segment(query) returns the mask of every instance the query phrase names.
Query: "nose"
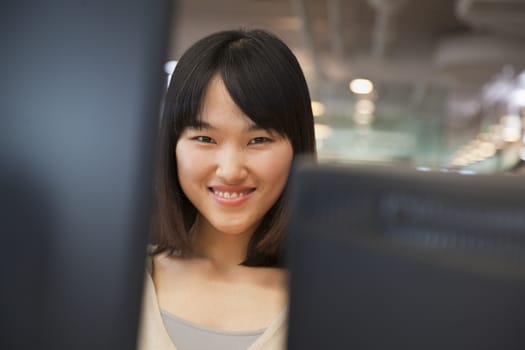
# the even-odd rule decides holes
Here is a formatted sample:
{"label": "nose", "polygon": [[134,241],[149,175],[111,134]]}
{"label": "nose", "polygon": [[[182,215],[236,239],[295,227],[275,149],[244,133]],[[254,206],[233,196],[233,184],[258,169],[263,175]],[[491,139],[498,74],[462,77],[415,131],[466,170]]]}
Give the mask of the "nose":
{"label": "nose", "polygon": [[226,184],[240,184],[246,177],[248,173],[245,162],[245,157],[243,152],[239,150],[234,147],[226,147],[221,150],[217,156],[217,163],[216,174],[219,179]]}

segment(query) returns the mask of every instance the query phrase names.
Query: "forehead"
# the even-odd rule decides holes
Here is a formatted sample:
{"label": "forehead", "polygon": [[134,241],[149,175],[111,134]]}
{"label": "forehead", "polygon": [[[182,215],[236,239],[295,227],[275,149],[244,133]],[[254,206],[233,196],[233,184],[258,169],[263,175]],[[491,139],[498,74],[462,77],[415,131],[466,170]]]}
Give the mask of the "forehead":
{"label": "forehead", "polygon": [[204,95],[198,118],[203,127],[211,126],[216,127],[234,124],[244,128],[253,129],[256,125],[236,104],[231,97],[222,79],[219,74],[215,74],[209,82]]}

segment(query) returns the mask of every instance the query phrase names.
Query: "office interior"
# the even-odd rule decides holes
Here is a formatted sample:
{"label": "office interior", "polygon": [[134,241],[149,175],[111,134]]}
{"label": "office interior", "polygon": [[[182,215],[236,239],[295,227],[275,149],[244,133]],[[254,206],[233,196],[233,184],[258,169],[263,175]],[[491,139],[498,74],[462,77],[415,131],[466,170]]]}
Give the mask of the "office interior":
{"label": "office interior", "polygon": [[311,93],[313,110],[316,117],[316,138],[320,160],[364,164],[386,164],[428,171],[458,172],[463,174],[520,173],[525,156],[525,29],[525,1],[517,0],[251,0],[200,1],[182,0],[178,2],[171,31],[171,44],[166,69],[167,75],[183,51],[197,39],[213,31],[238,27],[269,29],[277,34],[292,48],[305,72]]}
{"label": "office interior", "polygon": [[[138,60],[107,62],[107,53],[121,55],[112,44],[122,38],[113,21],[130,12],[144,27],[123,22],[129,32],[155,28],[138,40],[122,40],[123,46],[133,51],[163,29],[153,15],[146,26],[141,6],[131,6],[128,0],[104,4],[52,1],[13,5],[25,26],[3,11],[2,36],[23,33],[18,43],[9,42],[1,59],[8,58],[1,84],[2,113],[1,160],[17,161],[19,155],[27,156],[30,171],[14,178],[2,167],[0,184],[12,192],[12,197],[0,196],[3,229],[2,278],[2,294],[0,348],[12,348],[1,344],[23,340],[26,348],[129,349],[135,340],[143,270],[142,254],[146,241],[153,149],[141,149],[154,134],[154,121],[137,140],[142,108],[147,105],[157,112],[157,94],[145,89],[156,78],[128,74],[146,64]],[[268,29],[279,36],[292,48],[304,70],[309,85],[315,117],[318,155],[321,162],[339,162],[354,165],[390,165],[432,173],[487,174],[524,174],[525,151],[525,0],[176,0],[174,4],[164,70],[166,82],[180,54],[201,37],[218,30],[239,27]],[[106,76],[91,74],[98,64],[128,81],[107,80],[105,86],[92,83]],[[511,222],[521,234],[523,224],[518,193]],[[160,17],[165,1],[147,1]],[[79,61],[56,61],[72,53]],[[162,54],[153,48],[151,62]],[[75,37],[79,32],[91,47]],[[520,309],[508,313],[521,318]],[[114,130],[127,136],[115,139]],[[10,118],[6,111],[24,118]],[[102,25],[94,26],[92,20],[100,20]],[[117,207],[121,216],[112,215]],[[521,255],[523,245],[515,248]],[[105,103],[93,103],[96,97]]]}

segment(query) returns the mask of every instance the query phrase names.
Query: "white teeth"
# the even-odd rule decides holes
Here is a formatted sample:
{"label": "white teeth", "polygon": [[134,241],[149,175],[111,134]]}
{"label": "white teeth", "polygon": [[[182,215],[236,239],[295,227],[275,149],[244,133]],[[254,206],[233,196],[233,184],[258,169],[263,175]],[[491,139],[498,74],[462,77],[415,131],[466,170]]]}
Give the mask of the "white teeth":
{"label": "white teeth", "polygon": [[238,192],[223,192],[214,190],[213,192],[216,196],[227,199],[235,199],[239,197],[245,196],[248,192],[249,191],[237,193]]}

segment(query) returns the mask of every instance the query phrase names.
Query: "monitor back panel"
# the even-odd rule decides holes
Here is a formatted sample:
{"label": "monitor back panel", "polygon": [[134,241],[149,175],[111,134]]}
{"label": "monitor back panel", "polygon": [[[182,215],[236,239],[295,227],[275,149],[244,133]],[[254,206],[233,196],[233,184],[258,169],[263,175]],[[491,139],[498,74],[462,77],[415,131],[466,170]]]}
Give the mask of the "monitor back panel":
{"label": "monitor back panel", "polygon": [[295,172],[293,179],[291,234],[288,245],[291,280],[290,323],[288,345],[290,349],[521,349],[525,347],[525,192],[522,178],[507,176],[464,176],[449,174],[419,173],[390,168],[304,165]]}

